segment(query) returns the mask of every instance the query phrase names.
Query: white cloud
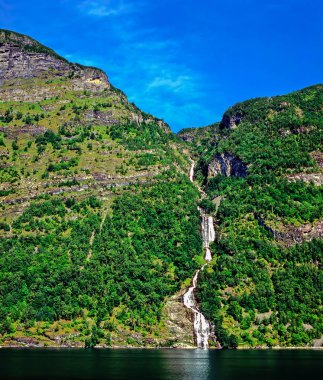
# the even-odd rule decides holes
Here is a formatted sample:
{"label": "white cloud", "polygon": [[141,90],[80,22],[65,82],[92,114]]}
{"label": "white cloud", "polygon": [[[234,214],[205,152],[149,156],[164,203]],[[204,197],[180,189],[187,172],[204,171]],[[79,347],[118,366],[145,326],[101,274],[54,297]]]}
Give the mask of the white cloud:
{"label": "white cloud", "polygon": [[134,9],[132,5],[121,0],[117,0],[112,2],[111,0],[97,0],[99,1],[86,0],[79,5],[79,9],[84,13],[88,15],[100,18],[112,16],[117,16],[128,12]]}
{"label": "white cloud", "polygon": [[190,82],[191,78],[188,76],[183,76],[181,75],[174,78],[168,78],[157,76],[159,77],[154,78],[152,82],[148,84],[148,89],[154,88],[158,88],[163,87],[172,90],[179,91],[184,88],[185,88],[188,83]]}

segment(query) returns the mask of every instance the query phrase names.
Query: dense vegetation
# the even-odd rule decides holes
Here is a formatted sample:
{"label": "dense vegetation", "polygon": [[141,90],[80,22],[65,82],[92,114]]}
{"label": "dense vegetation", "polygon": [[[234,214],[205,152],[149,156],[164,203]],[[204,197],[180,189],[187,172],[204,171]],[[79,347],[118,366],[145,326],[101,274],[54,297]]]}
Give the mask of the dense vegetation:
{"label": "dense vegetation", "polygon": [[109,334],[120,325],[142,333],[151,333],[160,322],[162,309],[165,297],[174,293],[185,279],[191,276],[195,266],[192,258],[201,252],[201,239],[198,232],[199,216],[196,208],[197,192],[185,177],[173,174],[174,181],[168,182],[168,175],[161,176],[158,183],[141,187],[133,184],[113,202],[111,214],[102,219],[101,209],[102,204],[98,199],[91,197],[79,202],[72,198],[51,198],[32,203],[12,224],[12,238],[0,239],[1,265],[0,298],[1,334],[12,333],[17,325],[24,329],[33,328],[35,321],[46,321],[51,323],[58,320],[71,320],[80,318],[81,341],[90,333],[88,329],[81,329],[89,318],[102,334]]}
{"label": "dense vegetation", "polygon": [[[200,155],[198,179],[206,186],[209,201],[221,196],[221,203],[216,216],[218,227],[217,231],[218,241],[213,247],[214,259],[208,269],[202,273],[198,294],[202,309],[215,326],[216,335],[224,346],[244,345],[253,346],[268,345],[298,346],[309,344],[323,333],[322,312],[322,273],[319,268],[323,251],[322,240],[315,238],[309,243],[302,234],[302,226],[313,228],[323,218],[323,188],[309,179],[320,172],[320,151],[322,147],[322,86],[316,86],[282,97],[257,99],[236,105],[225,114],[223,122],[207,142],[201,139],[195,142],[196,150]],[[247,167],[247,176],[243,178],[220,175],[206,178],[207,167],[217,155],[226,152],[239,158]],[[291,181],[289,175],[306,172],[309,182]],[[237,126],[233,128],[227,128],[225,121],[232,117]]]}
{"label": "dense vegetation", "polygon": [[[18,344],[29,339],[33,342],[49,345],[69,344],[92,346],[96,344],[143,345],[169,344],[165,323],[164,306],[169,296],[175,294],[192,275],[202,252],[197,205],[199,193],[187,178],[188,158],[182,154],[184,146],[163,121],[143,112],[127,100],[125,94],[112,86],[89,90],[75,89],[73,69],[79,74],[83,66],[70,65],[70,74],[57,76],[51,71],[44,77],[4,81],[1,86],[0,121],[0,195],[1,199],[0,232],[0,344]],[[0,41],[11,43],[25,52],[40,52],[58,58],[51,50],[21,35],[0,30]],[[23,95],[20,101],[11,95],[16,86]],[[39,100],[29,99],[29,91]]]}

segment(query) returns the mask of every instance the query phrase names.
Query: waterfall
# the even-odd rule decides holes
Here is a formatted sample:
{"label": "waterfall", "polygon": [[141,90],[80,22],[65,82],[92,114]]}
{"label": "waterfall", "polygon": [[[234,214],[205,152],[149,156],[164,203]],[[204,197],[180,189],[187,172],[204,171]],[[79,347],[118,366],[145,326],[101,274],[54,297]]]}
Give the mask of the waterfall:
{"label": "waterfall", "polygon": [[199,209],[202,219],[202,232],[203,246],[206,251],[205,258],[207,262],[211,261],[212,259],[211,251],[209,246],[211,242],[214,242],[215,238],[215,233],[214,226],[213,217],[207,215],[205,211],[200,208]]}
{"label": "waterfall", "polygon": [[191,182],[195,181],[194,180],[194,174],[195,162],[193,161],[191,161],[191,166],[189,176]]}
{"label": "waterfall", "polygon": [[[210,334],[210,325],[204,316],[199,310],[197,302],[195,298],[194,292],[196,288],[199,274],[202,270],[203,271],[206,264],[204,264],[200,269],[196,271],[192,280],[192,285],[184,295],[183,298],[183,302],[184,306],[190,309],[194,314],[194,329],[196,340],[197,347],[207,349],[208,347],[208,338]],[[215,233],[213,221],[212,217],[206,214],[206,213],[203,209],[199,208],[202,220],[202,233],[203,247],[205,250],[205,260],[209,263],[212,259],[212,254],[209,246],[211,242],[215,241]],[[191,166],[189,176],[192,183],[194,179],[194,170],[195,164],[193,160],[191,160]]]}
{"label": "waterfall", "polygon": [[194,294],[194,291],[197,285],[197,281],[200,271],[204,269],[204,265],[201,269],[196,271],[193,278],[192,285],[184,295],[183,298],[183,304],[188,308],[193,311],[194,315],[194,329],[196,340],[197,347],[202,348],[208,348],[208,339],[210,332],[210,327],[209,323],[204,316],[199,310],[197,304]]}

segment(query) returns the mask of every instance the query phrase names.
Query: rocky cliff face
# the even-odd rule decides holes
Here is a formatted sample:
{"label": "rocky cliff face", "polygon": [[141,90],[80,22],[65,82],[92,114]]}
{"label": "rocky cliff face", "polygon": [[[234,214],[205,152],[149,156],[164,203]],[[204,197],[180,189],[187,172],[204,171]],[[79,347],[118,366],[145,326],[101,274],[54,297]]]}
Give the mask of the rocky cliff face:
{"label": "rocky cliff face", "polygon": [[222,119],[220,126],[222,128],[232,129],[237,127],[240,123],[242,119],[242,114],[238,112],[238,113],[235,114],[225,113]]}
{"label": "rocky cliff face", "polygon": [[182,299],[184,292],[180,291],[171,298],[167,300],[164,310],[164,316],[166,323],[165,322],[166,335],[165,333],[166,338],[169,342],[173,341],[173,347],[193,347],[195,343],[194,342],[194,335],[192,326],[194,319],[194,315],[192,311],[184,306],[182,302]]}
{"label": "rocky cliff face", "polygon": [[245,178],[247,174],[247,166],[238,158],[228,153],[224,153],[222,154],[217,154],[215,158],[212,160],[208,166],[208,178],[214,177],[220,174],[228,177],[233,176]]}
{"label": "rocky cliff face", "polygon": [[219,129],[219,123],[216,123],[211,125],[199,128],[187,128],[180,130],[177,134],[179,138],[188,143],[193,143],[197,146],[202,145],[207,141],[209,142],[210,140],[214,141],[214,142],[218,140],[219,134],[218,135]]}
{"label": "rocky cliff face", "polygon": [[63,77],[68,76],[71,80],[73,90],[83,90],[97,92],[110,88],[110,84],[106,75],[99,69],[73,64],[68,62],[53,51],[29,37],[5,30],[0,30],[0,83],[2,84],[7,81],[40,77],[42,78]]}
{"label": "rocky cliff face", "polygon": [[287,180],[295,182],[296,181],[313,182],[316,186],[322,186],[323,184],[323,152],[319,151],[314,151],[316,152],[311,152],[310,155],[314,160],[316,164],[315,170],[314,174],[313,172],[309,173],[303,172],[291,174],[286,176]]}
{"label": "rocky cliff face", "polygon": [[0,79],[30,78],[39,76],[47,72],[47,73],[55,71],[57,75],[62,75],[66,74],[70,71],[71,67],[69,63],[49,49],[44,47],[40,44],[27,36],[20,35],[16,33],[0,30]]}
{"label": "rocky cliff face", "polygon": [[300,244],[304,242],[308,242],[315,238],[319,239],[323,239],[323,221],[318,221],[314,223],[308,223],[301,225],[297,227],[291,225],[281,224],[278,228],[272,227],[264,220],[258,216],[255,216],[259,224],[264,227],[267,231],[271,233],[275,239],[275,240],[283,242],[286,246],[290,246],[297,243]]}
{"label": "rocky cliff face", "polygon": [[178,135],[184,142],[188,142],[189,143],[193,141],[194,141],[195,137],[196,137],[194,133],[190,130],[189,129],[181,131],[180,131]]}

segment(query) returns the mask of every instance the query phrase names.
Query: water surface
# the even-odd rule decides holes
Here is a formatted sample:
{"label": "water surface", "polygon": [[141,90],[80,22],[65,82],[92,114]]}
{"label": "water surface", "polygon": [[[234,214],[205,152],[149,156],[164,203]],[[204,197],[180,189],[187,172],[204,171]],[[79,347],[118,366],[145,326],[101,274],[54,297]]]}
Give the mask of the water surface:
{"label": "water surface", "polygon": [[0,349],[0,380],[11,379],[37,380],[52,379],[58,380],[63,379],[141,379],[186,380],[190,379],[203,380],[207,379],[224,380],[290,380],[323,379],[323,351],[300,350],[294,351],[253,351],[249,350],[243,351],[185,350],[109,350],[43,349]]}

